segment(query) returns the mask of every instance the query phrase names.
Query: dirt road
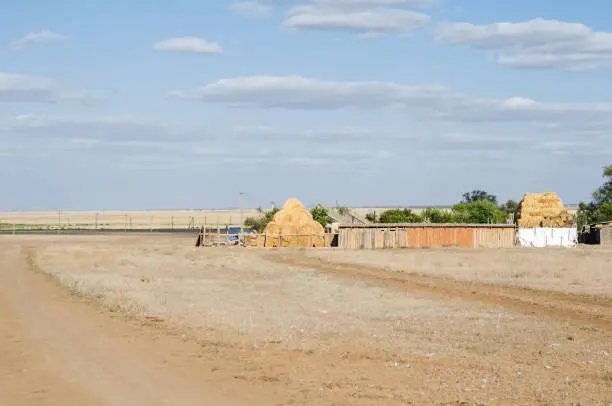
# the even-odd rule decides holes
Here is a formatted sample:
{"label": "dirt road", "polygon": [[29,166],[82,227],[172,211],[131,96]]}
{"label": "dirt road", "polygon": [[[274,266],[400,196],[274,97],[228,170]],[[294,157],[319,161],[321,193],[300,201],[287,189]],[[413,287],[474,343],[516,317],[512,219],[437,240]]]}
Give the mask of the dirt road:
{"label": "dirt road", "polygon": [[[197,250],[181,241],[161,241],[154,237],[121,237],[4,238],[0,243],[0,406],[45,405],[286,405],[303,406],[449,404],[523,405],[532,404],[609,404],[612,399],[610,357],[612,342],[612,305],[610,297],[454,279],[438,275],[384,270],[375,266],[323,260],[298,251]],[[152,322],[142,314],[157,314],[162,321]],[[118,307],[117,297],[131,306]]]}
{"label": "dirt road", "polygon": [[171,336],[155,334],[149,329],[137,326],[101,313],[78,298],[70,295],[43,275],[28,271],[22,250],[16,246],[3,247],[0,253],[0,404],[13,406],[32,405],[114,405],[249,405],[258,404],[251,398],[239,398],[236,391],[230,394],[217,382],[209,382],[210,371],[203,365],[199,365],[194,354],[199,350],[196,345]]}

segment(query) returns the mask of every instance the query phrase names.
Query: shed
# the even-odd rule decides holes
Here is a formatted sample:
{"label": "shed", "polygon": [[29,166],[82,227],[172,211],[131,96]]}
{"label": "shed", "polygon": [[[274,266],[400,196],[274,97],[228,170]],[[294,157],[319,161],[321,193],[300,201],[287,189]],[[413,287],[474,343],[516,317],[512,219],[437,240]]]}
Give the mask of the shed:
{"label": "shed", "polygon": [[612,246],[612,221],[609,221],[591,225],[587,236],[586,237],[586,244],[595,244],[605,246]]}

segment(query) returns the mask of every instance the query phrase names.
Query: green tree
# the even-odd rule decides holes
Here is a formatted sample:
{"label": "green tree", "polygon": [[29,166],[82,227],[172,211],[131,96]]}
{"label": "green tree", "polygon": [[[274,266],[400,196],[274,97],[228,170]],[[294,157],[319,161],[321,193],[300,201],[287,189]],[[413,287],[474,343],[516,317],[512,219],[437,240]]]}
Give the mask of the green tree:
{"label": "green tree", "polygon": [[513,200],[508,200],[508,201],[500,206],[501,210],[508,214],[512,214],[515,213],[519,205],[519,203]]}
{"label": "green tree", "polygon": [[590,203],[581,202],[579,206],[578,216],[578,227],[584,226],[582,225],[608,221],[612,221],[612,165],[603,166],[603,172],[604,184],[592,193],[592,199]]}
{"label": "green tree", "polygon": [[310,210],[314,220],[318,222],[324,227],[325,227],[330,224],[334,221],[329,215],[327,208],[319,204]]}
{"label": "green tree", "polygon": [[251,229],[255,230],[259,233],[262,233],[266,227],[272,220],[274,215],[281,209],[275,208],[271,210],[265,210],[260,207],[257,209],[258,215],[254,217],[247,217],[244,222],[244,226]]}
{"label": "green tree", "polygon": [[423,220],[429,219],[429,222],[434,223],[454,223],[454,217],[452,212],[447,210],[437,209],[439,208],[428,207],[420,214]]}
{"label": "green tree", "polygon": [[460,223],[478,224],[497,223],[503,223],[506,218],[506,213],[499,208],[495,203],[489,200],[477,200],[470,203],[466,203],[464,202],[453,205],[453,215],[455,222]]}
{"label": "green tree", "polygon": [[381,223],[420,223],[424,221],[423,217],[419,215],[414,213],[409,209],[398,209],[390,209],[382,212],[379,217],[378,221]]}
{"label": "green tree", "polygon": [[370,222],[375,223],[377,222],[378,218],[375,211],[371,211],[373,212],[369,212],[365,215],[365,219]]}
{"label": "green tree", "polygon": [[489,201],[497,205],[497,197],[482,190],[475,190],[470,192],[463,194],[463,198],[462,203],[472,203],[480,200],[484,200]]}

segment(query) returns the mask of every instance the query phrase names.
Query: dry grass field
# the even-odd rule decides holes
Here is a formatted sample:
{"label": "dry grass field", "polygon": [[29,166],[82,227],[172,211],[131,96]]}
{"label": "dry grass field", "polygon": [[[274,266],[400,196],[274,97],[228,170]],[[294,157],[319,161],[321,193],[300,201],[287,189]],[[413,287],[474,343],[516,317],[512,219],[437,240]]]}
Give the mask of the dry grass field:
{"label": "dry grass field", "polygon": [[[153,210],[131,211],[67,211],[0,212],[0,226],[16,224],[22,226],[53,226],[78,227],[88,229],[98,228],[119,229],[125,228],[146,230],[152,228],[186,228],[192,226],[199,227],[204,224],[233,225],[240,223],[240,210]],[[245,209],[243,212],[244,218],[258,214],[255,209]]]}
{"label": "dry grass field", "polygon": [[[233,209],[221,210],[152,210],[130,211],[82,211],[72,210],[52,211],[22,211],[0,212],[0,229],[5,228],[11,229],[13,224],[20,228],[43,227],[41,228],[62,226],[68,228],[94,229],[95,228],[147,230],[153,228],[178,228],[199,227],[204,224],[226,226],[240,224],[240,210]],[[373,211],[380,213],[388,208],[377,207],[379,208],[350,208],[352,213],[363,218],[369,213]],[[244,218],[257,215],[257,209],[247,208],[243,212]],[[569,212],[575,215],[576,210],[570,207]],[[418,213],[423,209],[413,208],[414,213]]]}
{"label": "dry grass field", "polygon": [[[122,366],[115,371],[98,371],[103,382],[117,382],[116,398],[129,403],[129,387],[122,386],[121,373],[130,374],[139,365],[170,353],[157,373],[139,371],[143,376],[128,379],[176,382],[186,394],[207,388],[237,402],[248,393],[247,405],[401,405],[405,404],[484,405],[609,405],[612,401],[612,250],[599,248],[478,250],[452,249],[365,251],[282,249],[193,248],[193,240],[175,236],[0,236],[1,302],[18,303],[16,286],[21,274],[49,275],[72,293],[72,300],[86,300],[87,307],[106,310],[86,317],[70,313],[78,304],[65,304],[65,309],[73,326],[82,323],[72,344],[70,332],[63,338],[73,345],[70,357],[88,359],[75,382],[97,396],[103,396],[102,386],[86,376],[93,363],[86,338],[99,343],[111,343],[119,334],[127,344],[118,344],[110,358]],[[14,311],[26,322],[27,307],[46,300],[48,309],[59,293],[31,296],[26,289],[37,284],[23,282],[24,309]],[[107,314],[127,314],[140,331],[135,335],[99,319]],[[161,388],[141,387],[141,399]],[[179,344],[162,341],[159,334],[168,335]],[[61,358],[49,370],[66,368]],[[202,387],[188,386],[195,377]]]}

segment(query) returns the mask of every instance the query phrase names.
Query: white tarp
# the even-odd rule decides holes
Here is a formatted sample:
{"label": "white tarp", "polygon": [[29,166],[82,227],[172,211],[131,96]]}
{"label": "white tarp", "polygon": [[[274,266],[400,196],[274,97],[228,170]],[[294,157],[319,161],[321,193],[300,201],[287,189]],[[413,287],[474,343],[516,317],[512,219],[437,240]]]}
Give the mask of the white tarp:
{"label": "white tarp", "polygon": [[518,241],[519,245],[529,247],[544,247],[553,246],[572,247],[577,244],[577,228],[518,228]]}

